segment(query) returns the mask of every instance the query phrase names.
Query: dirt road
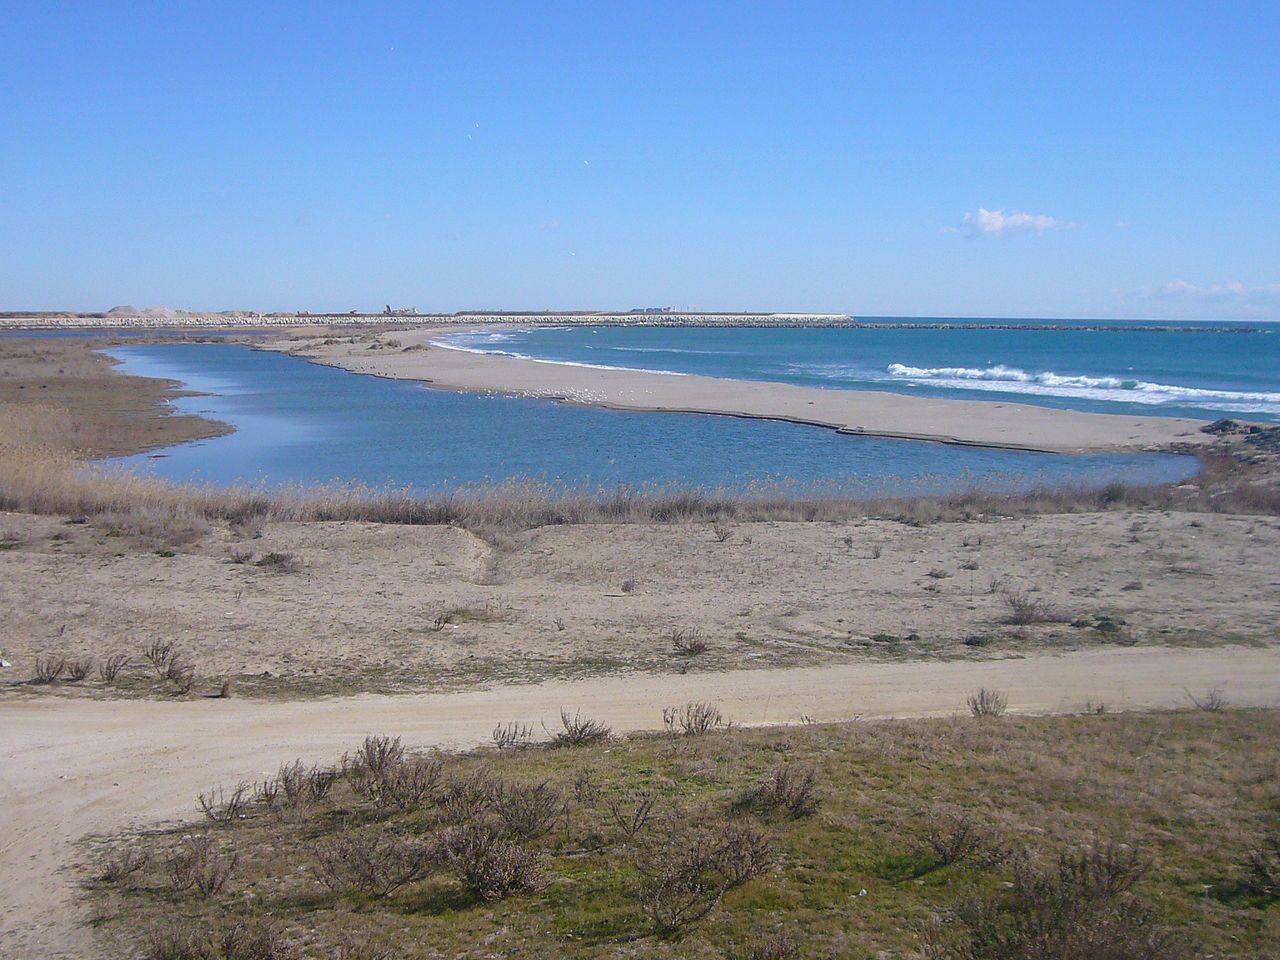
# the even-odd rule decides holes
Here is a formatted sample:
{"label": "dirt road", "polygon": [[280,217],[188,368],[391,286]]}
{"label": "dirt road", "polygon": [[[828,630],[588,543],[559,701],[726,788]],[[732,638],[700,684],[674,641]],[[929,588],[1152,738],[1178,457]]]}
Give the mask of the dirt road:
{"label": "dirt road", "polygon": [[1208,650],[1133,648],[1001,661],[842,664],[834,667],[656,676],[624,676],[450,694],[281,702],[201,700],[180,702],[79,700],[54,697],[0,702],[0,956],[13,959],[94,956],[93,939],[77,900],[77,840],[195,815],[194,794],[212,785],[264,777],[286,759],[331,760],[370,733],[401,735],[410,746],[469,746],[485,741],[496,723],[511,720],[554,723],[562,705],[607,721],[620,731],[659,727],[662,707],[692,699],[714,700],[729,718],[744,724],[787,723],[805,716],[820,720],[867,717],[947,715],[964,711],[964,697],[980,684],[1007,691],[1013,711],[1075,711],[1088,699],[1105,701],[1111,710],[1187,704],[1186,692],[1221,687],[1233,705],[1280,705],[1280,648],[1234,648]]}

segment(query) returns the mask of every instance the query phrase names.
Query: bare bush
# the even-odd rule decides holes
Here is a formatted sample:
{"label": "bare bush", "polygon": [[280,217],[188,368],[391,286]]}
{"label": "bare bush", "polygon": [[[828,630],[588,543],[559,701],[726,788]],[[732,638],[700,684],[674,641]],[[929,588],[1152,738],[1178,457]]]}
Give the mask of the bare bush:
{"label": "bare bush", "polygon": [[259,921],[248,923],[237,923],[223,931],[216,939],[224,960],[301,960],[303,953],[301,946],[290,939],[279,925],[269,921]]}
{"label": "bare bush", "polygon": [[1271,898],[1280,898],[1280,830],[1271,830],[1247,851],[1246,864],[1247,872],[1245,887],[1254,894]]}
{"label": "bare bush", "polygon": [[718,520],[712,523],[713,538],[719,543],[724,543],[731,539],[733,535],[732,527],[728,523]]}
{"label": "bare bush", "polygon": [[462,885],[480,902],[495,902],[513,894],[539,889],[544,883],[541,857],[536,853],[513,844],[495,831],[482,826],[470,825],[447,830],[440,838],[441,849],[450,870]]}
{"label": "bare bush", "polygon": [[1185,694],[1197,710],[1214,713],[1223,711],[1228,707],[1229,702],[1221,688],[1213,688],[1198,697],[1189,690],[1184,690]]}
{"label": "bare bush", "polygon": [[252,550],[232,550],[228,557],[228,563],[235,565],[243,565],[251,563],[255,555]]}
{"label": "bare bush", "polygon": [[37,657],[34,668],[32,683],[39,684],[49,684],[59,679],[65,671],[67,665],[65,657],[51,657]]}
{"label": "bare bush", "polygon": [[926,841],[943,865],[956,864],[992,852],[995,842],[994,832],[971,812],[962,808],[949,806],[935,806],[929,813],[924,835]]}
{"label": "bare bush", "polygon": [[415,757],[403,760],[383,768],[380,773],[358,782],[359,788],[377,806],[383,809],[393,807],[402,810],[415,810],[434,800],[438,794],[444,765],[441,759],[434,757]]}
{"label": "bare bush", "polygon": [[1113,844],[1062,853],[1055,867],[1047,870],[1022,867],[1006,890],[992,894],[976,894],[956,907],[955,921],[931,933],[932,955],[944,960],[1026,960],[1031,957],[1052,960],[1178,960],[1189,955],[1184,943],[1158,923],[1155,912],[1131,893],[1134,885],[1147,873],[1147,862],[1131,849]]}
{"label": "bare bush", "polygon": [[717,708],[707,702],[697,701],[687,703],[681,707],[664,708],[663,715],[664,726],[669,734],[685,736],[701,736],[720,728],[724,725],[722,714]]}
{"label": "bare bush", "polygon": [[360,774],[376,777],[381,775],[392,766],[401,762],[404,757],[404,749],[400,737],[374,736],[367,736],[357,751],[353,765]]}
{"label": "bare bush", "polygon": [[968,697],[966,702],[971,713],[974,717],[1000,717],[1006,712],[1008,703],[1007,695],[999,691],[983,687],[976,691]]}
{"label": "bare bush", "polygon": [[491,802],[491,807],[502,823],[512,833],[523,838],[533,838],[549,832],[566,813],[566,805],[562,794],[546,781],[535,785],[515,783],[504,783],[499,785]]}
{"label": "bare bush", "polygon": [[175,693],[179,695],[187,695],[193,687],[196,679],[195,667],[186,661],[179,659],[173,659],[169,663],[163,678],[173,684]]}
{"label": "bare bush", "polygon": [[669,635],[672,646],[676,654],[683,656],[697,656],[703,654],[709,649],[709,645],[702,635],[701,631],[696,628],[673,628]]}
{"label": "bare bush", "polygon": [[767,870],[774,861],[772,846],[766,835],[750,827],[728,829],[718,834],[703,833],[670,837],[663,844],[643,849],[635,859],[639,881],[635,893],[640,910],[659,934],[671,934],[707,915],[728,891]]}
{"label": "bare bush", "polygon": [[164,679],[171,669],[174,663],[181,659],[181,654],[173,641],[164,641],[156,640],[143,649],[143,656],[153,667],[158,678]]}
{"label": "bare bush", "polygon": [[223,855],[210,837],[205,836],[188,837],[168,860],[167,867],[171,885],[175,891],[184,892],[193,889],[203,896],[208,897],[221,891],[232,875],[238,863],[238,854],[234,853],[229,857]]}
{"label": "bare bush", "polygon": [[800,956],[799,947],[794,938],[785,933],[774,933],[760,938],[743,949],[730,951],[727,960],[796,960]]}
{"label": "bare bush", "polygon": [[123,670],[130,664],[131,660],[129,656],[117,653],[110,655],[98,665],[98,673],[100,680],[107,683],[114,682]]}
{"label": "bare bush", "polygon": [[1071,618],[1055,608],[1046,600],[1034,597],[1027,593],[1005,589],[1000,595],[1009,611],[1005,622],[1014,625],[1027,625],[1065,622]]}
{"label": "bare bush", "polygon": [[92,672],[95,662],[92,657],[86,657],[69,661],[67,665],[67,678],[69,682],[79,682],[84,680]]}
{"label": "bare bush", "polygon": [[611,797],[605,803],[612,818],[622,831],[628,841],[635,841],[648,824],[659,796],[655,793],[649,793],[630,798],[627,802]]}
{"label": "bare bush", "polygon": [[453,778],[446,783],[441,791],[439,802],[441,821],[447,824],[462,824],[474,821],[481,817],[487,812],[498,788],[493,781],[483,776],[474,776]]}
{"label": "bare bush", "polygon": [[265,554],[252,564],[256,567],[266,569],[283,574],[293,573],[301,569],[301,562],[293,553],[272,551]]}
{"label": "bare bush", "polygon": [[600,789],[594,780],[590,771],[585,769],[579,771],[573,781],[572,788],[575,801],[581,806],[593,804],[599,798]]}
{"label": "bare bush", "polygon": [[727,827],[717,838],[717,866],[729,887],[736,887],[768,871],[777,860],[771,839],[767,833],[749,825]]}
{"label": "bare bush", "polygon": [[251,796],[248,785],[240,782],[228,795],[221,786],[199,794],[197,801],[203,813],[208,820],[221,823],[230,823],[240,819],[244,816]]}
{"label": "bare bush", "polygon": [[606,741],[612,737],[612,729],[604,723],[583,717],[580,712],[570,714],[567,709],[561,708],[560,715],[563,730],[553,733],[547,731],[554,746],[583,746]]}
{"label": "bare bush", "polygon": [[785,809],[791,817],[798,818],[811,815],[817,811],[820,801],[815,792],[816,773],[814,769],[782,765],[775,768],[758,783],[747,792],[742,801],[744,805],[763,810]]}
{"label": "bare bush", "polygon": [[150,851],[126,848],[108,853],[101,862],[98,877],[101,881],[120,886],[128,885],[150,862]]}
{"label": "bare bush", "polygon": [[315,844],[314,874],[320,882],[336,893],[356,891],[377,898],[383,898],[404,886],[428,877],[439,862],[438,852],[433,846],[414,839],[377,831],[345,832]]}
{"label": "bare bush", "polygon": [[532,742],[533,730],[532,725],[513,722],[495,726],[492,736],[493,743],[498,750],[508,750],[526,747]]}
{"label": "bare bush", "polygon": [[164,925],[154,924],[148,932],[145,956],[146,960],[218,960],[215,948],[208,935],[195,927],[170,921]]}

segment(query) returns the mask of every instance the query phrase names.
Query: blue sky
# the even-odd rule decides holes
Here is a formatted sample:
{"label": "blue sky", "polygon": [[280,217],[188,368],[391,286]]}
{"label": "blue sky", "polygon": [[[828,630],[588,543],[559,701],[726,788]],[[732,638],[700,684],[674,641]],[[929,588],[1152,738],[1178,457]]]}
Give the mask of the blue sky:
{"label": "blue sky", "polygon": [[867,315],[1065,316],[1280,319],[1280,5],[1273,3],[1028,4],[676,3],[0,3],[0,225],[0,309],[103,309],[122,303],[210,309],[525,308],[677,307],[839,311]]}

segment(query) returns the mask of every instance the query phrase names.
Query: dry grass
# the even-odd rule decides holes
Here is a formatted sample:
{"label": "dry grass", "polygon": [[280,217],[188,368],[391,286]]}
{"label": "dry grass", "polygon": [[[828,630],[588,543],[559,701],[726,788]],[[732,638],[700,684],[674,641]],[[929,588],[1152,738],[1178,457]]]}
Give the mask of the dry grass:
{"label": "dry grass", "polygon": [[893,519],[915,525],[954,519],[1145,508],[1280,515],[1280,486],[1246,480],[1235,460],[1207,462],[1203,482],[1192,489],[1163,487],[1110,487],[1099,490],[1058,490],[1006,495],[972,492],[932,498],[874,500],[816,499],[677,490],[620,489],[596,495],[544,484],[513,482],[421,498],[405,490],[354,485],[269,490],[248,487],[176,486],[137,474],[87,466],[49,440],[69,429],[69,422],[50,413],[0,427],[0,510],[96,518],[109,528],[174,546],[191,542],[211,521],[239,525],[276,521],[354,520],[394,524],[443,524],[463,527],[486,537],[499,538],[524,530],[555,524],[711,522],[718,538],[732,534],[725,518],[741,521],[839,521],[872,517]]}

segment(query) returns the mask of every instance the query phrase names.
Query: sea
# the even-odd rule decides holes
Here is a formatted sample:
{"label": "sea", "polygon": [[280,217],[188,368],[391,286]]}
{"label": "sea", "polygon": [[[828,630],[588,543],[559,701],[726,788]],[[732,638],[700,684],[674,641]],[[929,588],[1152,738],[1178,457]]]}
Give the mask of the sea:
{"label": "sea", "polygon": [[568,363],[796,384],[834,389],[887,391],[906,395],[1014,402],[1095,412],[1280,421],[1280,324],[1170,323],[1155,321],[1084,321],[871,318],[859,326],[827,328],[553,327],[450,334],[439,341],[454,348]]}

